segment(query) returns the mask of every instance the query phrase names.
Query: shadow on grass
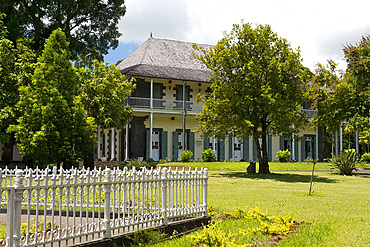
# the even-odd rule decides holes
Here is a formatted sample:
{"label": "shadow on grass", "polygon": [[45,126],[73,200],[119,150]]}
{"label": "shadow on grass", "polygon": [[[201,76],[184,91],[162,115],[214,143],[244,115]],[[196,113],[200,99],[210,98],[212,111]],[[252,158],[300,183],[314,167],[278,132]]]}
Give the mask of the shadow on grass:
{"label": "shadow on grass", "polygon": [[[210,176],[216,177],[237,178],[246,178],[260,180],[273,180],[283,182],[293,183],[300,182],[310,182],[311,176],[311,174],[307,174],[286,173],[282,174],[278,173],[262,174],[249,174],[246,172],[227,172],[223,173],[218,173]],[[315,183],[334,183],[338,182],[338,180],[325,177],[320,177],[316,175],[315,174],[313,179]]]}

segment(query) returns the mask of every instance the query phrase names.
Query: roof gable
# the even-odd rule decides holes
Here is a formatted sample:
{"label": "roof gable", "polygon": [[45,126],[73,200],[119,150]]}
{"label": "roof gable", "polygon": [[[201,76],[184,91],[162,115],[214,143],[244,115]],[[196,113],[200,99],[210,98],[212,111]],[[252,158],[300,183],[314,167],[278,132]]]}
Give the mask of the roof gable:
{"label": "roof gable", "polygon": [[[174,79],[190,81],[209,82],[209,78],[211,77],[211,70],[208,69],[197,60],[189,58],[193,52],[199,52],[192,48],[193,43],[172,40],[152,38],[152,37],[145,41],[142,45],[121,62],[118,66],[123,73],[132,76],[138,76],[159,78]],[[211,48],[211,45],[200,45],[206,48]]]}

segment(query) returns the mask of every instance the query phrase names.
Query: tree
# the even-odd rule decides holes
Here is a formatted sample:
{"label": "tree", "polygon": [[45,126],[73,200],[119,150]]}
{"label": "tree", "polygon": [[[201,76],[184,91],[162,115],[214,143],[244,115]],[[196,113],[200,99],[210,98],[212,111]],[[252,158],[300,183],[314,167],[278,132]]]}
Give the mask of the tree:
{"label": "tree", "polygon": [[12,162],[13,158],[13,148],[15,141],[14,134],[7,132],[9,126],[16,123],[16,119],[19,117],[19,113],[15,107],[19,99],[19,95],[18,90],[19,86],[29,84],[31,79],[30,79],[34,69],[33,65],[35,61],[35,55],[31,49],[29,49],[29,45],[30,41],[27,39],[20,39],[16,41],[16,47],[7,37],[8,33],[6,29],[4,28],[2,20],[5,17],[1,14],[0,19],[0,93],[0,142],[4,145],[3,149],[2,160],[6,163]]}
{"label": "tree", "polygon": [[268,134],[275,135],[282,134],[289,137],[298,132],[299,127],[308,120],[300,110],[300,104],[306,101],[306,83],[307,77],[306,72],[300,62],[299,50],[293,51],[286,40],[278,37],[276,33],[272,32],[269,25],[264,26],[260,25],[253,29],[251,25],[242,23],[241,25],[235,24],[230,34],[225,33],[223,37],[214,48],[206,49],[195,46],[198,50],[202,51],[202,55],[193,55],[198,59],[208,68],[213,71],[211,90],[214,91],[201,98],[204,103],[203,109],[197,117],[199,121],[198,130],[223,138],[233,132],[236,137],[243,137],[247,138],[252,135],[256,144],[261,173],[269,173],[268,156],[266,138]]}
{"label": "tree", "polygon": [[355,92],[352,103],[353,107],[351,109],[347,109],[349,115],[356,115],[368,118],[370,110],[370,83],[369,85],[370,77],[370,36],[364,36],[359,43],[354,45],[350,44],[346,45],[343,49],[347,63],[347,68],[348,82],[352,85]]}
{"label": "tree", "polygon": [[[82,101],[89,116],[93,117],[98,127],[98,133],[100,133],[100,129],[121,128],[127,123],[132,114],[131,108],[127,106],[126,102],[127,98],[132,92],[134,88],[133,82],[128,82],[126,78],[114,64],[109,64],[95,60],[91,69],[87,68],[80,68],[79,72],[82,83],[81,93],[82,97]],[[98,154],[100,151],[100,147],[98,144]],[[98,134],[98,136],[100,145],[100,135]]]}
{"label": "tree", "polygon": [[[311,81],[310,87],[310,91],[311,99],[313,103],[313,108],[316,114],[313,117],[312,122],[315,126],[320,127],[325,127],[329,131],[333,133],[338,130],[341,122],[345,120],[345,113],[341,109],[340,104],[339,106],[341,100],[339,96],[345,96],[349,91],[348,84],[344,83],[343,78],[337,75],[337,65],[333,60],[328,60],[328,65],[323,65],[319,63],[316,64],[315,73]],[[335,96],[334,92],[337,92],[337,95]],[[338,89],[336,91],[337,85]]]}
{"label": "tree", "polygon": [[134,88],[132,82],[128,82],[126,78],[114,64],[109,64],[95,60],[92,69],[84,68],[79,69],[82,82],[82,101],[89,116],[93,117],[99,126],[104,129],[117,127],[122,128],[128,121],[132,114],[131,108],[127,106],[125,101],[132,92]]}
{"label": "tree", "polygon": [[69,59],[68,43],[64,34],[61,29],[57,29],[51,35],[49,39],[47,39],[44,51],[38,60],[31,84],[20,87],[20,99],[17,106],[21,114],[18,120],[18,124],[11,126],[10,130],[14,131],[16,139],[20,141],[18,145],[22,156],[35,160],[37,165],[44,165],[50,163],[58,163],[63,162],[64,167],[68,167],[69,164],[78,158],[82,158],[85,154],[93,149],[96,142],[95,130],[96,128],[93,118],[87,116],[86,112],[83,107],[79,93],[80,84],[77,69],[73,67]]}
{"label": "tree", "polygon": [[118,30],[118,23],[121,17],[124,16],[126,9],[124,4],[124,0],[70,0],[62,1],[54,0],[32,1],[5,0],[0,2],[0,12],[7,14],[4,22],[9,31],[9,39],[14,42],[18,39],[24,36],[34,39],[33,48],[41,52],[44,47],[44,42],[55,29],[60,28],[64,31],[70,44],[73,59],[79,54],[86,54],[91,53],[94,58],[102,60],[102,54],[107,54],[110,48],[116,48],[118,45],[118,39],[121,35]]}

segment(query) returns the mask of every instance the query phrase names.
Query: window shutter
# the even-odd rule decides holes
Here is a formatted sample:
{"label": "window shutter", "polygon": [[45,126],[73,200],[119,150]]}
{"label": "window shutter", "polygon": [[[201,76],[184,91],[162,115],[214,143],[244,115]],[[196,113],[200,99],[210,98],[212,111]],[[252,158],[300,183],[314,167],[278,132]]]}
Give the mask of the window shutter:
{"label": "window shutter", "polygon": [[272,161],[272,137],[270,134],[268,137],[268,160],[271,161]]}
{"label": "window shutter", "polygon": [[219,150],[220,148],[219,152],[220,156],[220,161],[224,161],[225,159],[225,141],[223,140],[221,142],[220,140]]}
{"label": "window shutter", "polygon": [[245,161],[249,161],[249,138],[244,138],[243,141],[243,158]]}
{"label": "window shutter", "polygon": [[102,155],[103,156],[105,157],[106,155],[105,156],[105,151],[106,147],[105,149],[106,145],[105,140],[105,135],[104,130],[102,130],[103,134],[102,132],[102,140],[101,145],[102,145],[101,149]]}
{"label": "window shutter", "polygon": [[178,133],[179,132],[175,131],[173,133],[173,161],[177,161],[178,159]]}
{"label": "window shutter", "polygon": [[189,139],[188,143],[189,149],[193,154],[191,158],[194,159],[195,155],[194,157],[195,153],[195,137],[194,132],[190,132],[189,135]]}
{"label": "window shutter", "polygon": [[166,131],[162,131],[161,140],[161,157],[162,159],[166,159],[168,156],[168,149],[167,151],[168,143],[168,132]]}
{"label": "window shutter", "polygon": [[150,143],[150,130],[146,130],[146,146],[145,151],[146,149],[146,155],[145,159],[148,160],[149,160],[150,156],[150,152],[149,150],[151,146]]}
{"label": "window shutter", "polygon": [[118,157],[118,161],[122,161],[122,142],[123,144],[122,139],[122,135],[123,137],[122,132],[121,130],[119,133],[119,148]]}
{"label": "window shutter", "polygon": [[229,135],[229,159],[232,159],[233,155],[232,143],[233,141],[232,140],[233,136],[231,135]]}
{"label": "window shutter", "polygon": [[299,144],[298,137],[294,137],[294,145],[295,145],[294,149],[295,155],[294,160],[297,161],[298,161],[299,154],[298,153],[299,151],[298,142]]}
{"label": "window shutter", "polygon": [[305,139],[303,135],[303,138],[301,142],[301,160],[302,162],[306,159],[305,154]]}
{"label": "window shutter", "polygon": [[282,152],[284,149],[284,137],[280,136],[279,138],[280,146],[279,147]]}
{"label": "window shutter", "polygon": [[253,137],[253,159],[255,162],[258,158],[257,149],[255,140]]}
{"label": "window shutter", "polygon": [[204,150],[210,149],[209,148],[209,137],[208,139],[209,135],[210,134],[206,133],[204,135]]}

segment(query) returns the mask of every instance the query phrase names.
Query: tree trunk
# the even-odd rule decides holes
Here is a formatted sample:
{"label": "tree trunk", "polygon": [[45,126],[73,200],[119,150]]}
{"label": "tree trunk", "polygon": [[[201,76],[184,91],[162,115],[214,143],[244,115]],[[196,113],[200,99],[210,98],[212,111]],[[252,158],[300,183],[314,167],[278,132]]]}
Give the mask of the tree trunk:
{"label": "tree trunk", "polygon": [[270,173],[269,169],[268,158],[267,141],[266,139],[267,137],[267,133],[265,133],[262,137],[262,160],[260,161],[259,168],[259,173],[264,174],[268,174]]}
{"label": "tree trunk", "polygon": [[10,134],[9,140],[8,142],[4,144],[4,150],[2,156],[2,160],[5,164],[9,164],[12,163],[13,159],[13,150],[15,142],[15,139],[14,134]]}
{"label": "tree trunk", "polygon": [[[270,174],[268,162],[268,157],[266,141],[266,136],[265,136],[263,137],[262,138],[262,149],[259,142],[258,137],[254,137],[255,143],[256,143],[258,159],[259,163],[259,173],[262,174]],[[262,156],[261,154],[262,152]]]}

